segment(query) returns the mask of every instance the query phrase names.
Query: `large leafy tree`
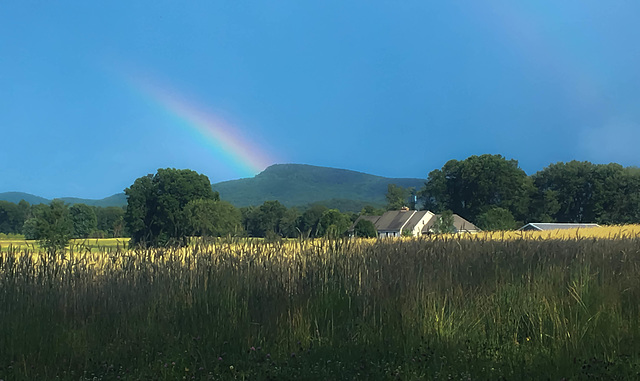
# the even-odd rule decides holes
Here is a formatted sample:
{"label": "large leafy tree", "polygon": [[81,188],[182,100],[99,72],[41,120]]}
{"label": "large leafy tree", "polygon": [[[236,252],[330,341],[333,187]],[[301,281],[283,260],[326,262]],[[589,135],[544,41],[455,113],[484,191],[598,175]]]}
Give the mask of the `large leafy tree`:
{"label": "large leafy tree", "polygon": [[311,205],[311,207],[304,211],[298,220],[298,227],[301,233],[305,236],[316,237],[318,232],[318,224],[324,212],[328,210],[326,206],[318,204]]}
{"label": "large leafy tree", "polygon": [[490,231],[511,230],[516,228],[517,224],[513,216],[510,211],[504,208],[497,207],[493,207],[478,216],[476,220],[477,226],[483,230]]}
{"label": "large leafy tree", "polygon": [[200,199],[213,200],[220,198],[213,191],[209,180],[206,176],[191,170],[168,169],[159,169],[155,175],[149,175],[136,179],[133,185],[125,190],[128,204],[124,218],[126,226],[131,236],[131,244],[147,246],[182,245],[187,244],[187,237],[190,232],[189,220],[185,212],[186,205],[191,201]]}
{"label": "large leafy tree", "polygon": [[640,169],[631,167],[625,168],[618,164],[593,164],[589,162],[572,161],[567,163],[560,162],[552,164],[532,176],[537,192],[534,199],[532,214],[542,211],[543,217],[562,222],[634,223],[640,222]]}
{"label": "large leafy tree", "polygon": [[16,204],[6,201],[0,200],[0,233],[20,233],[22,229],[24,222],[24,213],[22,213],[20,207]]}
{"label": "large leafy tree", "polygon": [[70,215],[68,206],[62,200],[53,200],[48,206],[44,206],[34,209],[34,220],[33,224],[36,231],[36,236],[39,241],[40,246],[50,254],[58,254],[63,253],[71,238],[73,233],[73,224]]}
{"label": "large leafy tree", "polygon": [[207,236],[216,237],[239,233],[242,229],[242,220],[240,211],[231,204],[225,201],[206,199],[191,200],[184,209],[188,219],[192,234],[196,236]]}
{"label": "large leafy tree", "polygon": [[300,231],[298,225],[301,215],[297,208],[293,207],[287,210],[284,214],[280,221],[279,225],[280,231],[283,237],[292,238],[298,237],[300,235]]}
{"label": "large leafy tree", "polygon": [[98,207],[94,209],[97,217],[97,229],[105,234],[109,237],[120,237],[123,235],[124,217],[125,212],[123,208],[112,206],[110,207]]}
{"label": "large leafy tree", "polygon": [[462,161],[450,160],[439,170],[432,171],[420,192],[425,208],[439,213],[447,209],[451,211],[473,221],[477,216],[494,207],[500,207],[508,210],[518,219],[525,220],[529,207],[530,196],[534,189],[529,178],[523,170],[519,168],[517,160],[508,160],[500,155],[488,155],[472,156]]}
{"label": "large leafy tree", "polygon": [[97,218],[94,209],[84,204],[74,204],[69,209],[70,217],[73,224],[73,236],[76,238],[86,238],[97,229]]}
{"label": "large leafy tree", "polygon": [[387,207],[386,205],[387,210],[398,210],[408,205],[409,204],[408,200],[411,192],[412,192],[412,188],[406,189],[395,184],[388,184],[388,187],[386,195]]}
{"label": "large leafy tree", "polygon": [[336,238],[344,235],[351,225],[351,220],[348,215],[342,213],[336,209],[330,209],[325,211],[320,219],[318,229],[318,235],[334,238]]}
{"label": "large leafy tree", "polygon": [[375,225],[370,221],[365,219],[361,219],[356,222],[354,229],[354,236],[364,238],[377,238],[377,231]]}
{"label": "large leafy tree", "polygon": [[265,201],[260,207],[251,207],[243,209],[243,223],[248,234],[254,237],[265,237],[268,233],[281,235],[280,224],[288,209],[278,201]]}

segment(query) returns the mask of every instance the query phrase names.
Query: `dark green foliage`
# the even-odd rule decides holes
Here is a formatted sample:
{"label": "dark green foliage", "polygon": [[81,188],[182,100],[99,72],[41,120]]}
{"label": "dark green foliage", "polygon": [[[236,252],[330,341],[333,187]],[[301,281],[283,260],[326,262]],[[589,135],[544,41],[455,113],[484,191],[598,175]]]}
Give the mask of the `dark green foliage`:
{"label": "dark green foliage", "polygon": [[241,235],[242,229],[242,219],[241,212],[231,204],[225,201],[206,199],[198,199],[189,202],[185,207],[185,211],[190,227],[191,235],[202,236],[217,237],[231,235]]}
{"label": "dark green foliage", "polygon": [[371,205],[367,205],[361,209],[360,214],[360,215],[371,216],[380,216],[384,214],[385,213],[385,209],[381,208],[377,208]]}
{"label": "dark green foliage", "polygon": [[436,234],[446,234],[455,233],[456,231],[454,224],[454,219],[453,214],[450,210],[446,210],[436,217],[437,219],[434,224],[432,228],[432,232]]}
{"label": "dark green foliage", "polygon": [[478,216],[476,220],[478,228],[487,231],[508,230],[512,230],[519,227],[510,211],[506,209],[498,207],[493,207]]}
{"label": "dark green foliage", "polygon": [[377,238],[377,231],[375,226],[370,220],[361,219],[354,225],[354,236],[364,238]]}
{"label": "dark green foliage", "polygon": [[532,176],[537,192],[535,200],[539,201],[532,205],[533,214],[538,213],[560,222],[594,222],[607,224],[636,223],[640,222],[640,169],[632,167],[625,168],[617,164],[598,165],[587,162],[572,161],[567,163],[560,162],[551,165]]}
{"label": "dark green foliage", "polygon": [[125,190],[128,200],[128,204],[124,218],[127,229],[131,236],[131,244],[147,246],[184,245],[190,232],[189,221],[184,209],[189,202],[200,199],[211,200],[219,199],[218,195],[213,192],[208,178],[191,170],[169,169],[159,169],[155,175],[149,175],[137,179],[132,186]]}
{"label": "dark green foliage", "polygon": [[473,222],[477,216],[492,206],[508,209],[516,218],[524,219],[528,212],[530,196],[534,190],[530,179],[523,170],[519,168],[517,160],[508,160],[499,155],[472,156],[462,161],[451,160],[444,165],[441,170],[432,171],[420,193],[426,209],[438,213],[447,209]]}
{"label": "dark green foliage", "polygon": [[298,237],[301,233],[299,226],[301,215],[297,208],[294,207],[287,210],[284,214],[280,221],[279,226],[280,231],[282,236],[286,238],[294,238]]}
{"label": "dark green foliage", "polygon": [[387,192],[385,196],[387,202],[386,207],[387,210],[398,210],[409,205],[409,197],[411,193],[412,189],[406,189],[402,187],[395,184],[388,184],[387,188]]}
{"label": "dark green foliage", "polygon": [[351,225],[351,221],[348,215],[346,215],[335,209],[331,209],[324,212],[318,224],[318,235],[326,237],[335,238],[344,236]]}
{"label": "dark green foliage", "polygon": [[264,237],[269,232],[275,233],[281,235],[280,223],[287,211],[287,208],[278,201],[265,201],[260,207],[254,208],[247,208],[243,209],[243,224],[248,234],[253,237]]}
{"label": "dark green foliage", "polygon": [[306,236],[313,237],[319,236],[318,231],[318,224],[322,216],[328,209],[325,205],[313,205],[302,213],[298,223],[298,227],[302,234]]}
{"label": "dark green foliage", "polygon": [[69,207],[70,216],[73,226],[73,238],[86,238],[97,229],[97,219],[94,209],[84,204],[75,204]]}
{"label": "dark green foliage", "polygon": [[73,234],[73,223],[71,219],[68,206],[62,200],[54,200],[47,206],[43,206],[34,210],[36,237],[39,241],[40,246],[50,254],[64,254],[64,250],[67,246]]}
{"label": "dark green foliage", "polygon": [[124,216],[125,212],[123,208],[111,206],[109,207],[95,207],[94,211],[97,217],[97,230],[104,232],[107,237],[124,237]]}
{"label": "dark green foliage", "polygon": [[30,240],[35,240],[39,239],[39,235],[37,223],[37,219],[32,217],[26,220],[23,226],[22,233],[25,237],[25,239]]}
{"label": "dark green foliage", "polygon": [[22,227],[25,221],[26,213],[24,209],[18,205],[10,202],[4,201],[0,201],[0,232],[3,233],[13,234],[17,234],[22,232]]}

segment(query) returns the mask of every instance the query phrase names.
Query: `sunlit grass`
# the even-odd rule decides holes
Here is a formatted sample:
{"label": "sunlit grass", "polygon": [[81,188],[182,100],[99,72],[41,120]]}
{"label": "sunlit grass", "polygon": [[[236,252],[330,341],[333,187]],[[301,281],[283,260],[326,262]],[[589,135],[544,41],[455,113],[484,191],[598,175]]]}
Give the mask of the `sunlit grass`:
{"label": "sunlit grass", "polygon": [[249,239],[220,239],[209,243],[195,242],[184,249],[125,250],[116,239],[99,252],[95,250],[104,240],[75,245],[61,261],[29,249],[16,248],[0,253],[0,379],[185,379],[563,379],[637,379],[640,369],[640,236],[615,232],[638,231],[636,226],[613,229],[610,235],[583,237],[577,234],[549,239],[523,237],[435,236],[412,239],[356,240],[293,240],[273,242]]}

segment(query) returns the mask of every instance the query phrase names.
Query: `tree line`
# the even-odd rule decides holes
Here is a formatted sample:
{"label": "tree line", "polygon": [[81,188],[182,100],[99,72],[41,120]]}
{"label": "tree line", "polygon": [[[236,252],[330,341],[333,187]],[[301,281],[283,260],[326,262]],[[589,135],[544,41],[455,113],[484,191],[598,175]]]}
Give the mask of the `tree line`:
{"label": "tree line", "polygon": [[[365,206],[359,213],[345,213],[319,205],[302,208],[288,208],[277,201],[266,201],[262,205],[238,208],[223,200],[212,189],[208,177],[190,170],[160,169],[156,173],[141,177],[125,190],[128,202],[127,208],[108,207],[102,208],[80,204],[68,205],[56,199],[49,205],[31,205],[23,200],[18,205],[0,200],[0,233],[16,234],[23,233],[28,240],[54,236],[69,238],[106,237],[131,237],[131,244],[147,246],[185,245],[189,237],[247,236],[273,239],[301,237],[343,236],[360,215],[381,215],[386,210],[396,210],[404,206],[416,209],[426,209],[450,219],[452,213],[458,214],[484,230],[509,230],[528,222],[592,222],[604,224],[640,223],[640,169],[616,164],[595,164],[575,161],[552,164],[529,177],[519,166],[517,161],[497,155],[480,155],[461,160],[450,160],[441,168],[430,172],[424,186],[418,190],[389,184],[386,195],[386,209]],[[358,236],[375,236],[375,227],[368,221],[361,220],[354,228]]]}
{"label": "tree line", "polygon": [[510,160],[498,155],[472,156],[462,161],[450,160],[441,168],[430,172],[424,187],[417,192],[424,208],[437,213],[449,210],[474,223],[484,230],[499,230],[512,229],[529,222],[565,222],[611,224],[640,223],[640,169],[636,167],[624,167],[618,164],[594,164],[587,161],[556,162],[530,176],[520,169],[516,160]]}
{"label": "tree line", "polygon": [[314,205],[304,210],[296,208],[288,208],[278,201],[266,201],[260,206],[245,207],[238,209],[228,202],[221,200],[219,194],[213,191],[209,180],[206,176],[190,170],[160,169],[155,173],[137,179],[132,186],[124,190],[128,200],[124,220],[133,245],[151,246],[182,245],[186,244],[189,237],[198,236],[202,237],[237,236],[263,237],[269,239],[292,238],[298,237],[343,236],[358,216],[354,213],[345,213],[319,205]]}
{"label": "tree line", "polygon": [[0,233],[8,235],[24,235],[26,239],[39,239],[42,234],[50,228],[46,225],[56,223],[64,229],[64,234],[74,238],[100,238],[121,237],[124,233],[124,208],[118,207],[103,207],[89,206],[85,204],[77,204],[69,205],[60,200],[55,200],[48,204],[37,204],[33,205],[22,199],[18,204],[0,200]]}

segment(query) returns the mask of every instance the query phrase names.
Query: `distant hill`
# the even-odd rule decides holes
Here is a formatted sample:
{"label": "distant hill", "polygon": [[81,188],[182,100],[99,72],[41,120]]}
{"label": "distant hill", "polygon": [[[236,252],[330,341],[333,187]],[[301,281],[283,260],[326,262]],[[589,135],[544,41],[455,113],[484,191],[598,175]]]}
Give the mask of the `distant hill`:
{"label": "distant hill", "polygon": [[385,196],[388,184],[392,183],[404,187],[412,187],[421,188],[426,180],[414,178],[388,178],[349,170],[298,164],[277,164],[269,167],[254,177],[217,183],[212,186],[214,190],[220,192],[221,199],[228,201],[238,207],[254,205],[259,205],[268,200],[277,200],[288,207],[309,205],[315,203],[320,203],[343,210],[359,211],[363,205],[381,206],[386,203]]}
{"label": "distant hill", "polygon": [[[67,203],[72,204],[81,203],[92,206],[104,207],[113,206],[121,207],[127,205],[126,196],[124,193],[120,193],[98,200],[67,197],[59,198]],[[51,200],[30,194],[21,192],[5,192],[0,194],[0,200],[9,201],[9,202],[18,203],[23,199],[33,205],[36,204],[47,204],[51,202]]]}
{"label": "distant hill", "polygon": [[[220,193],[222,199],[231,203],[237,207],[260,205],[265,201],[277,200],[289,208],[294,206],[303,208],[315,204],[320,204],[343,211],[360,211],[364,205],[379,207],[386,205],[385,196],[388,184],[392,183],[404,187],[414,187],[419,190],[426,180],[414,178],[388,178],[349,170],[298,164],[277,164],[269,167],[255,177],[228,181],[213,184],[212,188]],[[127,202],[124,192],[99,200],[65,197],[60,199],[70,204],[81,203],[93,206],[125,206]],[[26,193],[16,192],[0,193],[0,199],[16,203],[23,199],[32,204],[49,203],[51,200]]]}
{"label": "distant hill", "polygon": [[41,197],[26,193],[20,192],[5,192],[0,194],[0,200],[11,202],[16,204],[23,200],[27,201],[31,204],[39,204],[44,203],[46,204],[52,201]]}
{"label": "distant hill", "polygon": [[121,207],[127,205],[127,196],[123,193],[120,193],[101,199],[96,200],[92,199],[88,199],[65,197],[60,199],[70,204],[81,203],[91,206],[105,207],[112,206],[116,206]]}

